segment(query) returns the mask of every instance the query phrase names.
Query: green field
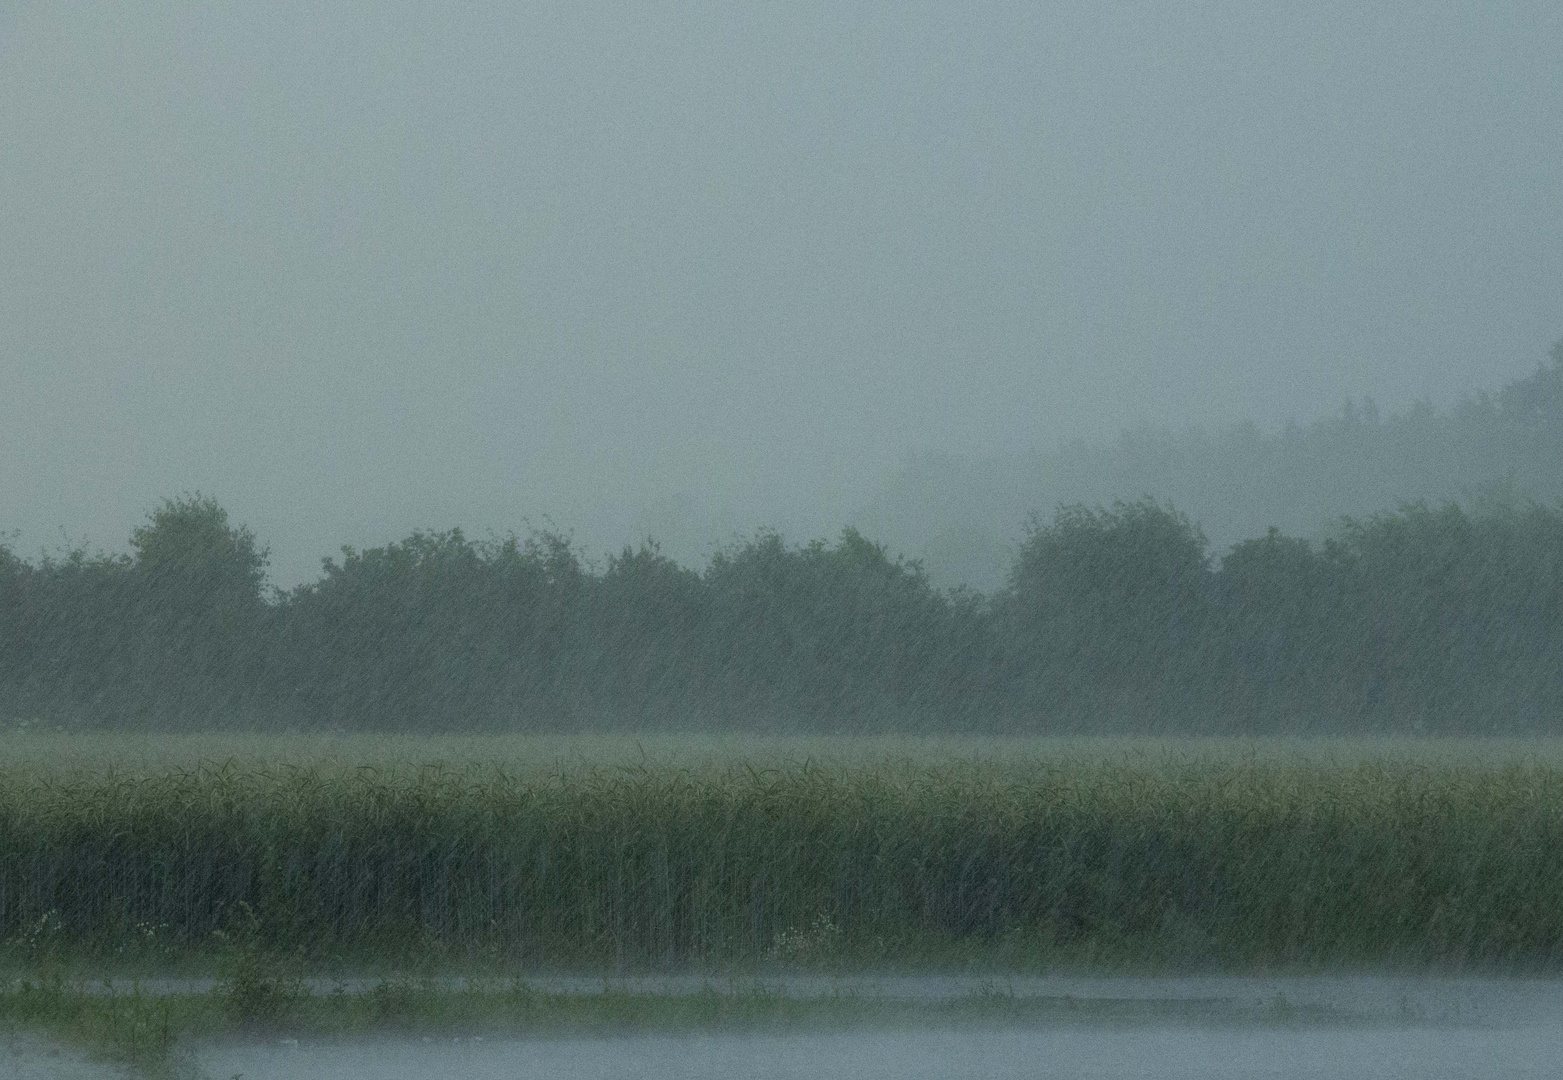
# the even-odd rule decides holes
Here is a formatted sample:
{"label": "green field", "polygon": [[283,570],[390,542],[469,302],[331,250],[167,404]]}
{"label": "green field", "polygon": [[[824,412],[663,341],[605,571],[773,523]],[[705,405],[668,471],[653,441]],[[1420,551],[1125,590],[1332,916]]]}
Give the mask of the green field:
{"label": "green field", "polygon": [[1346,741],[877,739],[150,737],[11,733],[0,739],[0,934],[14,969],[213,969],[261,956],[308,971],[409,967],[485,970],[949,969],[1304,970],[1330,966],[1548,971],[1563,957],[1563,743],[1528,741]]}

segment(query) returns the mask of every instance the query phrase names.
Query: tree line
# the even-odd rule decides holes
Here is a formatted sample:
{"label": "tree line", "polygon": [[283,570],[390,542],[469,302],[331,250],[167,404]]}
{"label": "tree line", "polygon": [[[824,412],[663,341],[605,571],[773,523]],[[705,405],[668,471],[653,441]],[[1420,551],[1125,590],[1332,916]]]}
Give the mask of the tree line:
{"label": "tree line", "polygon": [[1515,500],[1478,509],[1417,504],[1365,519],[1342,519],[1322,544],[1270,531],[1214,558],[1198,526],[1170,505],[1149,499],[1105,507],[1069,506],[1031,522],[1002,590],[936,590],[920,567],[849,529],[836,541],[795,545],[763,532],[718,554],[698,573],[665,557],[650,543],[592,564],[556,533],[475,542],[458,530],[426,533],[325,561],[320,579],[284,593],[267,589],[265,549],[208,496],[167,500],[132,536],[129,554],[76,553],[30,561],[0,546],[0,722],[136,729],[250,728],[437,731],[688,730],[1260,733],[1273,732],[1555,732],[1563,728],[1563,509]]}

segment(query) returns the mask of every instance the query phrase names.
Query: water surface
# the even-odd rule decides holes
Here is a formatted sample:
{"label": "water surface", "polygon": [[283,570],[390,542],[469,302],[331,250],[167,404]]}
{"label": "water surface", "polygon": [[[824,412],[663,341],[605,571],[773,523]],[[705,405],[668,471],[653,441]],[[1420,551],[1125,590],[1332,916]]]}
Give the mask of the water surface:
{"label": "water surface", "polygon": [[415,1039],[208,1047],[199,1060],[208,1076],[249,1080],[423,1080],[438,1076],[459,1076],[466,1080],[517,1080],[534,1077],[555,1080],[675,1079],[760,1080],[964,1078],[1160,1078],[1164,1080],[1402,1078],[1410,1079],[1558,1077],[1563,1056],[1563,1029],[1534,1025],[1520,1028],[1186,1027],[1055,1026],[1024,1029],[952,1029],[775,1035],[740,1034],[569,1039]]}

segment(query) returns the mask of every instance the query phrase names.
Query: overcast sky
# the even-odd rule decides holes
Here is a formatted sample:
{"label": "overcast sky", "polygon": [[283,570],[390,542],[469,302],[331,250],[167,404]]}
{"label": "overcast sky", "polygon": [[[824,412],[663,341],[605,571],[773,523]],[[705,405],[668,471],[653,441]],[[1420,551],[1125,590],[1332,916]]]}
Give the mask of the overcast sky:
{"label": "overcast sky", "polygon": [[797,537],[830,533],[908,452],[1000,453],[1147,423],[1305,420],[1367,394],[1388,408],[1422,397],[1440,405],[1533,371],[1563,327],[1563,4],[1547,2],[1117,3],[477,3],[12,3],[0,4],[0,521],[26,555],[66,538],[115,551],[161,497],[201,489],[270,543],[278,583],[307,579],[339,544],[384,544],[420,526],[517,531],[548,518],[600,549],[650,531],[777,526]]}

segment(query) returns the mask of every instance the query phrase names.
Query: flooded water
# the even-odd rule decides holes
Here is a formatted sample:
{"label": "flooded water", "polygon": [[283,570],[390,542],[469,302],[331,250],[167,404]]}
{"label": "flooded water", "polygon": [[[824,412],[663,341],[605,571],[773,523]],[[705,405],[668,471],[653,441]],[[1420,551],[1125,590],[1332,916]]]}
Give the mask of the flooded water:
{"label": "flooded water", "polygon": [[1006,1078],[1108,1078],[1329,1080],[1558,1077],[1563,1068],[1563,1029],[1549,1025],[1520,1028],[1280,1028],[1052,1026],[1043,1028],[847,1032],[824,1035],[722,1035],[516,1040],[417,1040],[210,1047],[199,1058],[205,1074],[227,1080],[423,1080],[455,1075],[465,1080],[618,1080],[736,1080],[788,1080],[941,1078],[999,1080]]}
{"label": "flooded water", "polygon": [[[727,983],[728,988],[813,997],[827,992],[931,1002],[993,992],[1076,1004],[1093,1019],[1061,1018],[1015,1026],[981,1024],[783,1034],[636,1035],[566,1038],[405,1038],[212,1045],[198,1053],[203,1073],[219,1080],[426,1080],[441,1075],[467,1080],[615,1080],[619,1078],[802,1080],[905,1078],[1098,1078],[1342,1080],[1353,1078],[1503,1078],[1563,1076],[1563,983],[1553,980],[1370,977],[1238,978],[875,978],[817,979],[794,976]],[[540,979],[554,993],[634,992],[673,994],[718,988],[695,978],[580,980]]]}
{"label": "flooded water", "polygon": [[[1295,1009],[1355,1022],[1413,1022],[1485,1027],[1563,1026],[1563,980],[1544,978],[1492,978],[1378,975],[1144,977],[1052,975],[1046,976],[811,975],[787,974],[716,977],[708,975],[599,976],[544,974],[524,977],[520,984],[537,993],[587,997],[611,991],[620,994],[687,995],[709,993],[755,993],[805,999],[823,999],[844,995],[863,999],[930,1003],[996,994],[1023,1000],[1071,1001],[1081,1003],[1195,1004],[1247,1016],[1282,1002]],[[85,990],[105,993],[133,989],[152,994],[204,994],[218,986],[214,979],[146,979],[114,983],[90,980],[79,985]],[[382,982],[378,978],[303,979],[312,994],[367,993]],[[505,989],[510,980],[452,978],[427,979],[429,988],[455,992],[471,988]]]}
{"label": "flooded water", "polygon": [[0,1036],[0,1080],[125,1080],[126,1069],[90,1060],[84,1051],[32,1033],[6,1032]]}

